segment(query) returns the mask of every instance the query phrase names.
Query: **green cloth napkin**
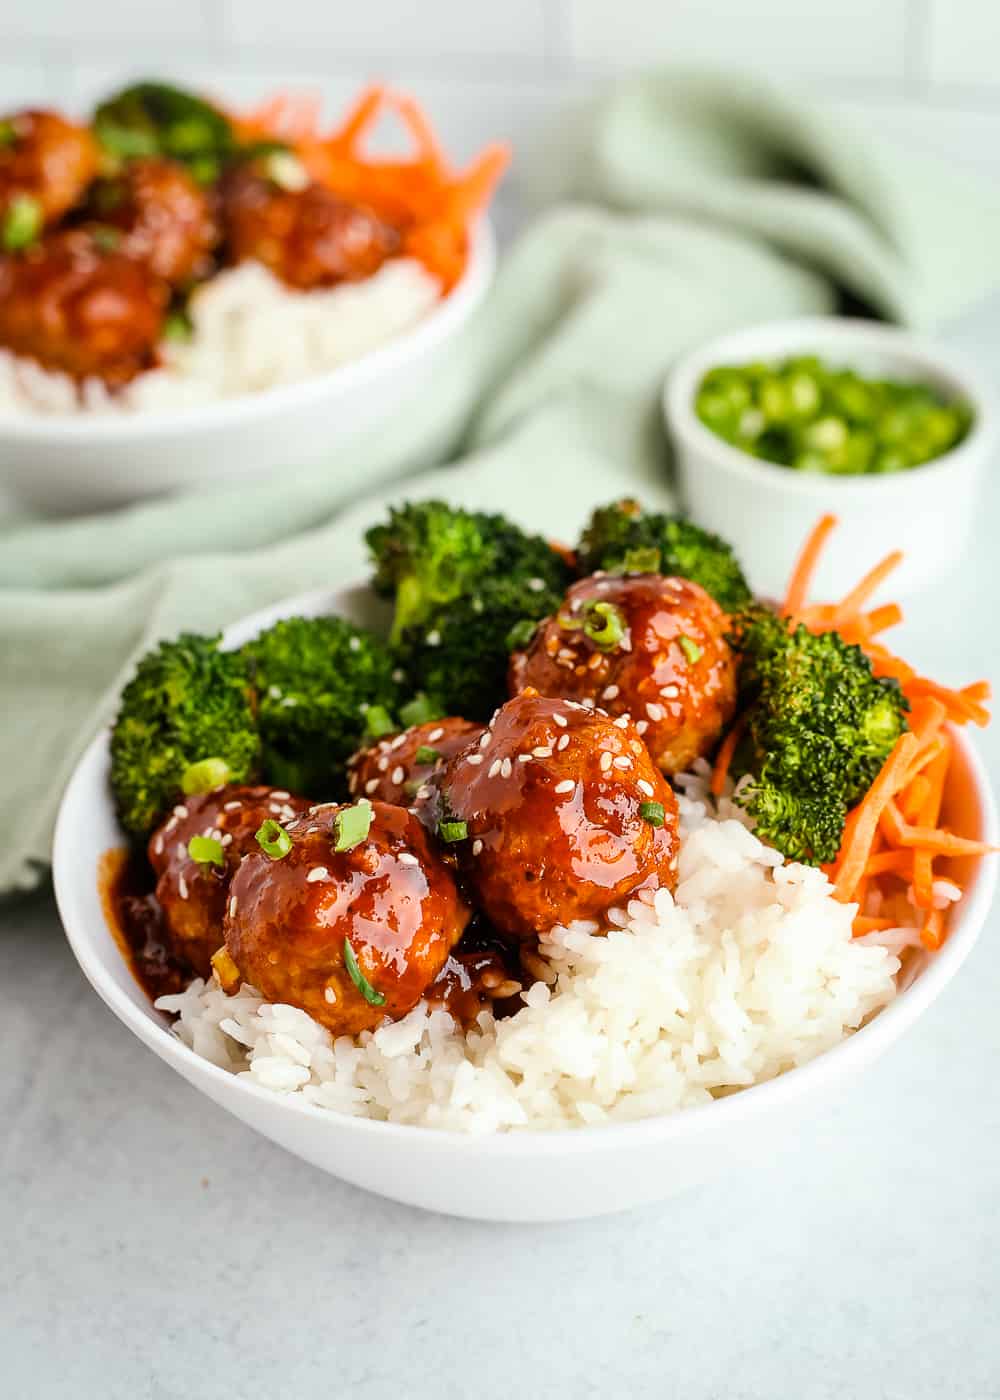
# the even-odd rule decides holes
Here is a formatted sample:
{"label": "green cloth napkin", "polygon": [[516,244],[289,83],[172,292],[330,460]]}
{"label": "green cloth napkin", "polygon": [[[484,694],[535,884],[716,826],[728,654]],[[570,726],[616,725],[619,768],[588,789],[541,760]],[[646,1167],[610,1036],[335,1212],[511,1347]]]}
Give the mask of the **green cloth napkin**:
{"label": "green cloth napkin", "polygon": [[630,491],[659,506],[671,503],[668,452],[658,414],[658,390],[671,361],[690,344],[742,323],[835,309],[846,298],[888,319],[931,326],[993,288],[1000,226],[1000,196],[914,154],[887,148],[774,91],[728,77],[662,74],[629,82],[566,122],[535,159],[534,183],[557,198],[506,256],[488,303],[459,339],[431,395],[404,413],[387,412],[376,433],[319,471],[178,497],[102,516],[53,523],[12,517],[0,522],[0,760],[9,817],[0,849],[0,893],[32,885],[48,858],[57,799],[85,742],[114,711],[114,697],[138,652],[183,626],[207,632],[284,595],[355,579],[366,571],[361,532],[395,499],[439,494],[465,504],[497,508],[544,532],[571,538],[592,505]]}

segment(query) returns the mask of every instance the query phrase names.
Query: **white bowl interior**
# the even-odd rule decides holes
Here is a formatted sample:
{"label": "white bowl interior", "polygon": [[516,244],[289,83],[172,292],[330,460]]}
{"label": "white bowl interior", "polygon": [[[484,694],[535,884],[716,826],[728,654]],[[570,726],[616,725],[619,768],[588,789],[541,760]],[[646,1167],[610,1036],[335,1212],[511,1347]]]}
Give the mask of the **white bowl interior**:
{"label": "white bowl interior", "polygon": [[[861,1030],[808,1065],[709,1105],[635,1123],[554,1133],[530,1132],[480,1137],[345,1117],[272,1093],[201,1059],[171,1033],[168,1018],[154,1010],[123,959],[102,904],[97,871],[104,853],[123,845],[108,792],[108,733],[97,735],[78,765],[62,802],[54,841],[53,874],[59,910],[73,951],[84,973],[115,1015],[164,1061],[220,1105],[286,1148],[325,1170],[394,1199],[447,1213],[484,1219],[553,1220],[597,1215],[665,1197],[703,1180],[737,1161],[773,1151],[777,1134],[792,1130],[800,1107],[816,1102],[875,1059],[938,997],[972,949],[993,898],[997,874],[994,862],[970,862],[967,889],[944,948],[917,968],[911,985]],[[956,731],[957,764],[945,815],[962,829],[997,842],[997,816],[983,767],[967,736]],[[311,593],[258,613],[226,631],[227,645],[238,645],[281,617],[335,612],[376,626],[383,610],[364,585],[343,591]]]}

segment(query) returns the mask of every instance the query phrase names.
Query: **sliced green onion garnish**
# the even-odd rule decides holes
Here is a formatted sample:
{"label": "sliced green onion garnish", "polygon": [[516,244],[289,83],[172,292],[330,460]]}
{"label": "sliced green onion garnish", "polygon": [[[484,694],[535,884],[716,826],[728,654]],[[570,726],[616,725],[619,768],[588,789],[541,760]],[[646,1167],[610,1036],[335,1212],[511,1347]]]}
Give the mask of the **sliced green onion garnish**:
{"label": "sliced green onion garnish", "polygon": [[623,573],[658,573],[661,565],[661,551],[654,547],[639,547],[627,551],[623,559],[621,569]]}
{"label": "sliced green onion garnish", "polygon": [[256,833],[256,839],[261,848],[271,859],[276,860],[284,858],[292,849],[292,839],[288,832],[281,827],[277,822],[269,818],[264,821]]}
{"label": "sliced green onion garnish", "polygon": [[388,711],[383,705],[369,705],[364,714],[365,732],[368,737],[377,739],[395,731],[397,727]]}
{"label": "sliced green onion garnish", "polygon": [[191,339],[194,330],[193,325],[188,315],[183,311],[172,311],[165,318],[161,332],[161,338],[174,343],[182,343]]}
{"label": "sliced green onion garnish", "polygon": [[422,779],[413,779],[408,781],[404,785],[404,794],[408,797],[415,798],[417,793],[423,785]]}
{"label": "sliced green onion garnish", "polygon": [[678,643],[685,657],[689,664],[694,664],[703,656],[703,650],[692,638],[685,634],[681,634],[678,638]]}
{"label": "sliced green onion garnish", "polygon": [[613,651],[624,638],[626,630],[625,617],[621,609],[612,603],[600,601],[592,601],[587,605],[583,627],[584,633],[600,651]]}
{"label": "sliced green onion garnish", "polygon": [[230,766],[222,758],[210,757],[193,763],[186,768],[181,778],[181,788],[185,795],[195,795],[211,791],[229,781],[231,774]]}
{"label": "sliced green onion garnish", "polygon": [[655,828],[661,828],[665,822],[665,809],[662,803],[654,801],[647,801],[640,804],[639,811],[640,818]]}
{"label": "sliced green onion garnish", "polygon": [[537,622],[530,619],[522,619],[512,626],[506,637],[506,649],[511,651],[525,647],[530,644],[538,626]]}
{"label": "sliced green onion garnish", "polygon": [[225,867],[225,857],[223,848],[220,841],[214,838],[197,835],[191,838],[188,844],[188,853],[191,859],[199,864],[213,864],[221,867]]}
{"label": "sliced green onion garnish", "polygon": [[446,820],[440,822],[438,826],[438,834],[441,840],[449,844],[455,843],[465,840],[468,835],[468,827],[466,821],[454,820]]}
{"label": "sliced green onion garnish", "polygon": [[17,139],[15,126],[13,122],[9,120],[0,121],[0,148],[7,147],[13,145]]}
{"label": "sliced green onion garnish", "polygon": [[344,957],[345,965],[352,981],[366,1001],[373,1006],[379,1006],[384,1005],[386,998],[374,988],[361,971],[355,954],[349,938],[344,939]]}
{"label": "sliced green onion garnish", "polygon": [[440,751],[428,745],[421,745],[417,750],[415,754],[415,763],[423,765],[431,765],[436,763],[441,757]]}
{"label": "sliced green onion garnish", "polygon": [[15,252],[31,246],[37,239],[43,224],[42,206],[38,200],[31,196],[20,194],[12,199],[5,213],[0,230],[0,245],[6,252]]}
{"label": "sliced green onion garnish", "polygon": [[99,225],[94,227],[91,233],[92,241],[99,251],[107,253],[115,251],[121,243],[121,234],[118,229],[107,225]]}
{"label": "sliced green onion garnish", "polygon": [[414,697],[400,708],[400,717],[405,727],[411,727],[444,717],[444,712],[437,703],[433,701],[423,692],[419,692]]}
{"label": "sliced green onion garnish", "polygon": [[334,821],[335,833],[334,852],[346,852],[352,850],[367,838],[373,819],[373,810],[370,802],[362,798],[357,804],[344,808],[337,813]]}

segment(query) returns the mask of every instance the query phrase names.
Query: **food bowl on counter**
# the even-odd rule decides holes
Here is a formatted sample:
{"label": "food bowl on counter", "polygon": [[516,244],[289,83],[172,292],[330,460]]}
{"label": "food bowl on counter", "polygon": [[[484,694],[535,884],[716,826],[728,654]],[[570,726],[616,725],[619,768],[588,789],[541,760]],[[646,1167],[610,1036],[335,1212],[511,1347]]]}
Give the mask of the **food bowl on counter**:
{"label": "food bowl on counter", "polygon": [[[922,338],[896,328],[855,319],[816,317],[770,323],[730,333],[695,348],[674,367],[664,387],[663,408],[684,504],[698,523],[733,541],[749,573],[764,592],[779,593],[804,534],[820,513],[833,512],[841,522],[846,549],[821,561],[816,582],[820,595],[837,597],[883,556],[887,525],[906,553],[895,581],[900,594],[911,594],[934,580],[960,560],[972,526],[981,474],[997,451],[997,412],[994,396],[971,367]],[[826,365],[928,388],[948,403],[961,404],[969,423],[953,446],[920,464],[898,469],[838,472],[824,469],[819,459],[808,469],[780,464],[740,448],[707,426],[697,411],[698,392],[707,374],[724,366],[748,366],[785,360],[812,355]]]}

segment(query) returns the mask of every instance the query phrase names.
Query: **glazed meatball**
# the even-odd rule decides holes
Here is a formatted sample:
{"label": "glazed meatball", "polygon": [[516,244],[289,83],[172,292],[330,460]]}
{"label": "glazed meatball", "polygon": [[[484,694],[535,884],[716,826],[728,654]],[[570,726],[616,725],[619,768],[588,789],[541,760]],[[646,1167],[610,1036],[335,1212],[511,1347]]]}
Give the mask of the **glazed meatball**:
{"label": "glazed meatball", "polygon": [[31,357],[47,369],[62,371],[78,379],[100,377],[109,388],[122,385],[153,364],[168,295],[168,287],[138,263],[113,251],[107,251],[86,232],[78,230],[52,234],[20,255],[0,259],[0,344],[18,355]]}
{"label": "glazed meatball", "polygon": [[[263,822],[270,819],[286,824],[308,808],[308,802],[267,786],[227,785],[205,794],[190,797],[177,806],[151,837],[148,847],[149,860],[158,878],[155,892],[173,952],[204,978],[211,974],[211,957],[223,944],[223,924],[230,881],[243,856],[250,850],[260,850],[255,838]],[[224,864],[195,862],[188,849],[192,836],[212,837],[221,844]]]}
{"label": "glazed meatball", "polygon": [[301,189],[286,189],[248,167],[240,167],[223,184],[223,213],[230,260],[237,263],[250,259],[260,262],[287,285],[304,290],[364,279],[376,272],[387,258],[399,250],[399,235],[366,209],[343,200],[321,184],[311,182]]}
{"label": "glazed meatball", "polygon": [[98,182],[88,196],[87,215],[105,230],[113,230],[118,236],[117,251],[146,265],[154,275],[176,287],[187,283],[208,271],[210,254],[218,240],[218,229],[206,193],[180,164],[166,159],[147,158],[131,161],[119,176]]}
{"label": "glazed meatball", "polygon": [[686,579],[647,574],[621,577],[596,575],[572,585],[559,612],[539,627],[527,649],[512,656],[509,679],[512,694],[530,686],[549,696],[562,696],[602,708],[613,716],[629,716],[663,773],[679,773],[714,747],[733,715],[736,702],[736,656],[726,640],[727,616],[702,587]]}
{"label": "glazed meatball", "polygon": [[[401,808],[377,802],[346,808],[330,804],[315,809],[286,828],[293,844],[285,857],[272,859],[262,851],[248,853],[232,881],[225,924],[226,948],[240,974],[269,1000],[299,1007],[337,1034],[354,1035],[411,1011],[440,972],[471,916],[451,873],[415,816]],[[351,831],[349,822],[368,809],[371,827],[348,849],[334,849]]]}
{"label": "glazed meatball", "polygon": [[37,200],[44,224],[51,224],[79,202],[98,170],[98,147],[89,129],[71,122],[53,112],[41,110],[24,110],[0,121],[0,216],[19,196]]}
{"label": "glazed meatball", "polygon": [[440,836],[452,841],[461,869],[485,914],[500,932],[529,938],[576,919],[600,919],[642,888],[675,887],[679,837],[675,797],[630,722],[528,690],[503,706],[491,721],[487,744],[451,759],[434,781],[440,793]]}
{"label": "glazed meatball", "polygon": [[348,761],[348,780],[350,793],[401,806],[411,806],[433,773],[447,760],[479,740],[485,727],[456,717],[432,721],[412,727],[397,735],[384,738],[368,748],[361,750]]}

